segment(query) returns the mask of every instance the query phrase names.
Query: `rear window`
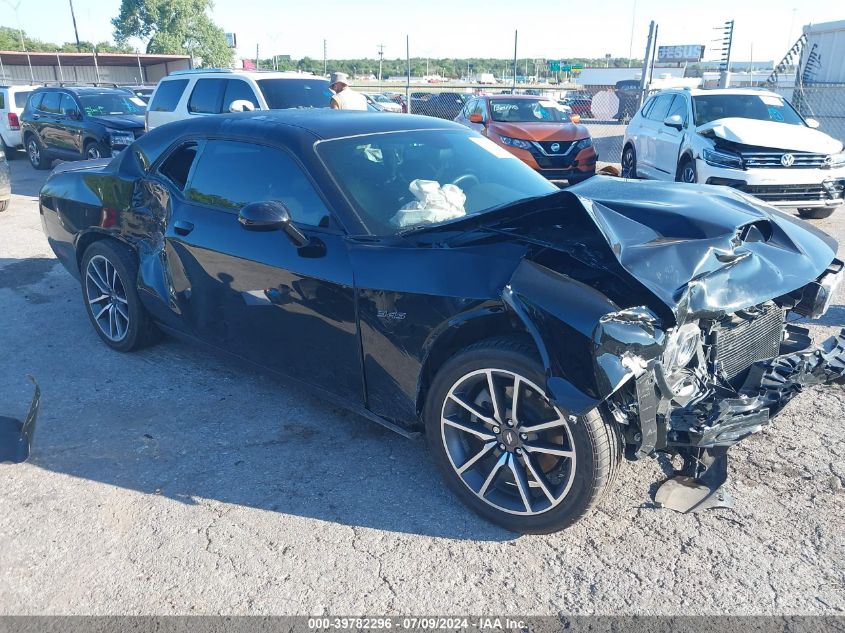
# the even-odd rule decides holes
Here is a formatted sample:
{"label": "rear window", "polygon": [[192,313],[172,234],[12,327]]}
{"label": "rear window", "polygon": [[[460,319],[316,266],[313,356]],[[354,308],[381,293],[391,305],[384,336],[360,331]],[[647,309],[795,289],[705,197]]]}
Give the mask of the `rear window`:
{"label": "rear window", "polygon": [[332,94],[327,80],[315,79],[260,79],[257,83],[267,103],[269,109],[306,108],[328,108]]}
{"label": "rear window", "polygon": [[188,82],[187,78],[178,80],[162,81],[159,85],[154,97],[149,107],[149,111],[164,112],[170,112],[174,111]]}
{"label": "rear window", "polygon": [[21,108],[25,107],[28,98],[32,91],[24,91],[22,92],[16,92],[14,95],[15,105],[17,108]]}

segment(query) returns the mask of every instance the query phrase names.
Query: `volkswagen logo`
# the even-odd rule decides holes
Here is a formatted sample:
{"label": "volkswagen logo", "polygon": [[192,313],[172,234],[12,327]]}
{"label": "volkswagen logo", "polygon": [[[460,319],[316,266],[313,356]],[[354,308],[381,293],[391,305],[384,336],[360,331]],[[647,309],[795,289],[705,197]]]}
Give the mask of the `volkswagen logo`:
{"label": "volkswagen logo", "polygon": [[559,152],[560,148],[560,144],[558,143],[552,143],[550,147],[551,152],[555,153]]}
{"label": "volkswagen logo", "polygon": [[789,167],[794,164],[795,158],[793,154],[787,153],[788,154],[783,154],[781,158],[781,162],[784,167]]}

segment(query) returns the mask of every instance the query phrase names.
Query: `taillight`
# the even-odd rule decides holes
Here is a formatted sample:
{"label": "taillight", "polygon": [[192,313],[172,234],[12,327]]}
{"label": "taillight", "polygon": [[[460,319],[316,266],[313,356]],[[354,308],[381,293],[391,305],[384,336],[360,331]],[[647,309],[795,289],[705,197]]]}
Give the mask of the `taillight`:
{"label": "taillight", "polygon": [[8,124],[10,130],[20,130],[20,125],[19,120],[17,114],[13,112],[8,112]]}

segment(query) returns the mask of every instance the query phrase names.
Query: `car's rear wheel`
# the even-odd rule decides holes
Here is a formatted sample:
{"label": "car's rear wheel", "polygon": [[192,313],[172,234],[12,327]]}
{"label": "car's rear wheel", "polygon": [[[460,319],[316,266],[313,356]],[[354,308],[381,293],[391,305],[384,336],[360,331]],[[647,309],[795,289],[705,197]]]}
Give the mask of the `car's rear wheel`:
{"label": "car's rear wheel", "polygon": [[7,145],[4,139],[0,135],[0,143],[2,143],[2,150],[8,160],[14,160],[17,156],[17,152],[15,148]]}
{"label": "car's rear wheel", "polygon": [[462,501],[481,516],[510,530],[523,533],[550,533],[564,528],[576,521],[595,505],[612,482],[622,455],[622,438],[617,423],[605,421],[597,409],[583,416],[571,416],[551,403],[541,386],[546,381],[543,368],[531,346],[515,339],[495,338],[470,346],[447,362],[436,375],[426,400],[425,417],[427,439],[434,459],[450,487]]}
{"label": "car's rear wheel", "polygon": [[45,155],[42,147],[38,140],[34,135],[30,135],[27,140],[26,147],[28,157],[32,166],[36,169],[41,170],[45,170],[50,168],[51,162]]}
{"label": "car's rear wheel", "polygon": [[621,177],[626,178],[637,178],[636,163],[636,154],[633,146],[629,145],[624,148],[621,160]]}
{"label": "car's rear wheel", "polygon": [[802,209],[798,210],[800,217],[807,219],[824,219],[831,216],[835,209],[834,207],[818,207],[820,208]]}
{"label": "car's rear wheel", "polygon": [[694,160],[687,158],[680,163],[676,177],[676,181],[687,183],[697,183],[697,172],[695,162]]}
{"label": "car's rear wheel", "polygon": [[136,288],[138,266],[134,255],[126,246],[111,240],[99,240],[88,247],[83,256],[81,267],[82,291],[88,316],[96,332],[105,343],[114,349],[126,352],[135,350],[156,340],[158,331],[141,303]]}

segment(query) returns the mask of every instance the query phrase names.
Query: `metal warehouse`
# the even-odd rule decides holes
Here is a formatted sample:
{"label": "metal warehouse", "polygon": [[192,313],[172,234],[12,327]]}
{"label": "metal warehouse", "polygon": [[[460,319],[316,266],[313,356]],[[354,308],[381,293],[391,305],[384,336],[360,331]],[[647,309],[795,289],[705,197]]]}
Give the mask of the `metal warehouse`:
{"label": "metal warehouse", "polygon": [[7,83],[24,83],[63,82],[136,84],[155,83],[161,78],[176,70],[183,70],[191,68],[190,56],[177,55],[120,54],[116,53],[71,53],[0,51],[0,81]]}

